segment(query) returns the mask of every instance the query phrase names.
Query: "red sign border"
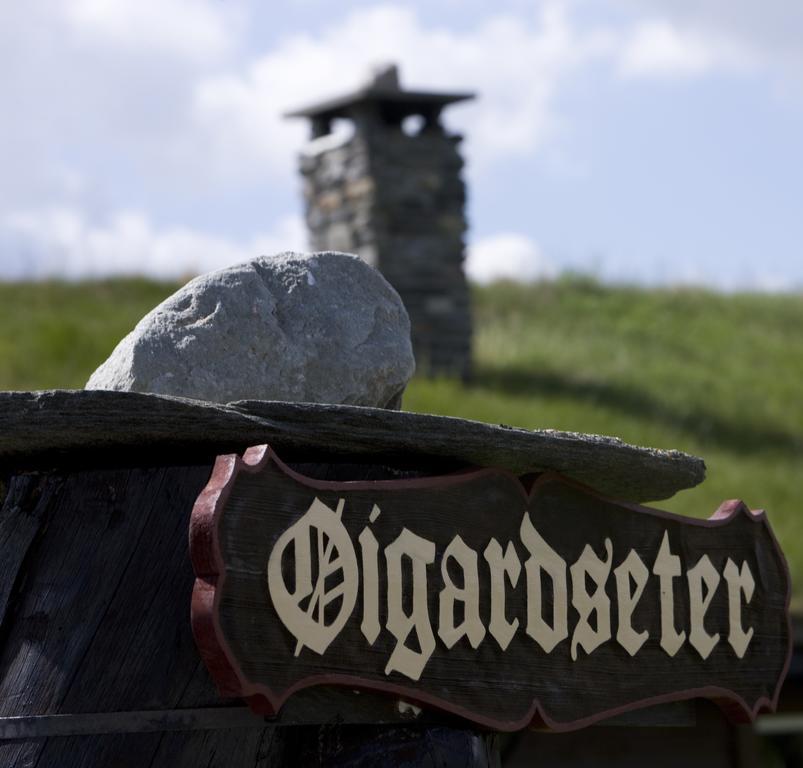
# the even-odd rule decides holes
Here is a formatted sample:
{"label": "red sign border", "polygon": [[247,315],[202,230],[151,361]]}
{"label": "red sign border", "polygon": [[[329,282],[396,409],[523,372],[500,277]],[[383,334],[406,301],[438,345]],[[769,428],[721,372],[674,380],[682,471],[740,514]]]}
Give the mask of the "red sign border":
{"label": "red sign border", "polygon": [[[435,708],[497,731],[515,731],[529,726],[544,727],[556,732],[572,731],[624,713],[656,705],[699,698],[713,700],[733,722],[753,722],[760,712],[774,712],[791,661],[793,649],[790,611],[791,581],[787,562],[763,510],[752,511],[740,500],[724,501],[710,518],[703,520],[610,499],[581,484],[553,472],[546,472],[539,476],[528,492],[518,477],[505,469],[481,468],[435,477],[377,481],[328,481],[313,479],[296,472],[282,462],[270,446],[264,444],[247,449],[242,456],[231,454],[218,456],[208,483],[199,496],[192,511],[189,534],[189,552],[196,578],[191,600],[191,622],[193,635],[201,656],[221,697],[242,697],[256,714],[273,717],[290,697],[299,690],[319,685],[334,685],[390,693],[409,701]],[[352,675],[324,674],[305,677],[278,695],[265,684],[251,682],[245,676],[224,636],[219,619],[218,608],[226,573],[218,538],[218,522],[239,472],[257,473],[271,462],[282,472],[304,486],[320,490],[349,490],[409,488],[441,488],[486,474],[506,475],[515,481],[528,501],[542,481],[557,478],[598,498],[631,510],[703,527],[717,527],[725,524],[738,514],[744,514],[754,523],[765,525],[783,566],[788,584],[785,605],[789,641],[785,663],[771,700],[763,696],[751,708],[741,696],[728,689],[715,686],[687,689],[640,700],[574,721],[563,722],[552,720],[536,698],[525,716],[515,721],[499,720],[479,714],[410,686],[382,683]]]}

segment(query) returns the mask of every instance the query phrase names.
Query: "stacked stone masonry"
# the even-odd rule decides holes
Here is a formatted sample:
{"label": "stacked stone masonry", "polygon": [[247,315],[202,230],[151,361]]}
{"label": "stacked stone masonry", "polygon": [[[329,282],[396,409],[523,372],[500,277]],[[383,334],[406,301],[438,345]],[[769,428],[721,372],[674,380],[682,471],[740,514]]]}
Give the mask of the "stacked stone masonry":
{"label": "stacked stone masonry", "polygon": [[430,375],[455,375],[465,379],[471,374],[471,321],[469,288],[463,270],[466,223],[464,212],[466,194],[461,175],[463,162],[458,149],[460,138],[446,133],[439,122],[410,134],[399,125],[357,121],[353,136],[338,142],[331,133],[312,141],[301,158],[307,224],[313,249],[351,251],[379,270],[399,293],[410,315],[412,339],[418,371]]}

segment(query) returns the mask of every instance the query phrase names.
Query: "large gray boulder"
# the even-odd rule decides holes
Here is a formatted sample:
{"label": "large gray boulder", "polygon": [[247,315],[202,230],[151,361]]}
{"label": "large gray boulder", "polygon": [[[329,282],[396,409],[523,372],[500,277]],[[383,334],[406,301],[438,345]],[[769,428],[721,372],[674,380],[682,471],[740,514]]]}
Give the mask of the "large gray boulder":
{"label": "large gray boulder", "polygon": [[195,278],[144,317],[89,379],[86,389],[121,390],[173,395],[218,402],[252,399],[332,403],[397,408],[403,390],[415,370],[408,315],[397,293],[378,272],[353,255],[333,252],[305,254],[285,253],[257,259]]}

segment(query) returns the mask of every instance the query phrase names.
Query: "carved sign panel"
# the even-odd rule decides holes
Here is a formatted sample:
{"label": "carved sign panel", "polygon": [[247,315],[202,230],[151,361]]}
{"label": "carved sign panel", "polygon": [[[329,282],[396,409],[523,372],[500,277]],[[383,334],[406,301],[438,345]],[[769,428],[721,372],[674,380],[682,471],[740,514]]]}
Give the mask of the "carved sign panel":
{"label": "carved sign panel", "polygon": [[193,629],[203,658],[222,696],[244,696],[255,710],[272,715],[295,690],[321,684],[378,690],[448,711],[495,729],[517,729],[534,722],[562,730],[580,727],[622,711],[695,696],[717,700],[734,718],[746,720],[774,706],[791,654],[788,569],[764,514],[730,501],[706,522],[612,501],[552,474],[541,475],[528,490],[516,476],[490,469],[430,479],[339,483],[309,479],[285,467],[266,445],[237,456],[220,456],[209,484],[196,503],[191,527],[191,552],[197,579],[193,596]]}

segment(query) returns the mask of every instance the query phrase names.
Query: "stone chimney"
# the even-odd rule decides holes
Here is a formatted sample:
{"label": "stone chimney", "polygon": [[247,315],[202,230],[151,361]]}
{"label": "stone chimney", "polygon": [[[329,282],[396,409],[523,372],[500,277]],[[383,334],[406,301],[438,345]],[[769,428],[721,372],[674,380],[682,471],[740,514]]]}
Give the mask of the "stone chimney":
{"label": "stone chimney", "polygon": [[[445,106],[473,98],[473,94],[405,90],[400,86],[397,68],[391,64],[375,70],[369,82],[352,93],[291,112],[288,117],[303,117],[311,120],[312,138],[300,157],[310,244],[314,250],[337,250],[355,253],[379,270],[399,293],[411,318],[413,345],[419,372],[429,375],[455,375],[467,380],[471,373],[471,325],[470,296],[463,268],[465,249],[465,186],[461,177],[463,161],[458,150],[461,137],[446,132],[439,118]],[[336,120],[351,123],[351,135],[332,130]]]}

